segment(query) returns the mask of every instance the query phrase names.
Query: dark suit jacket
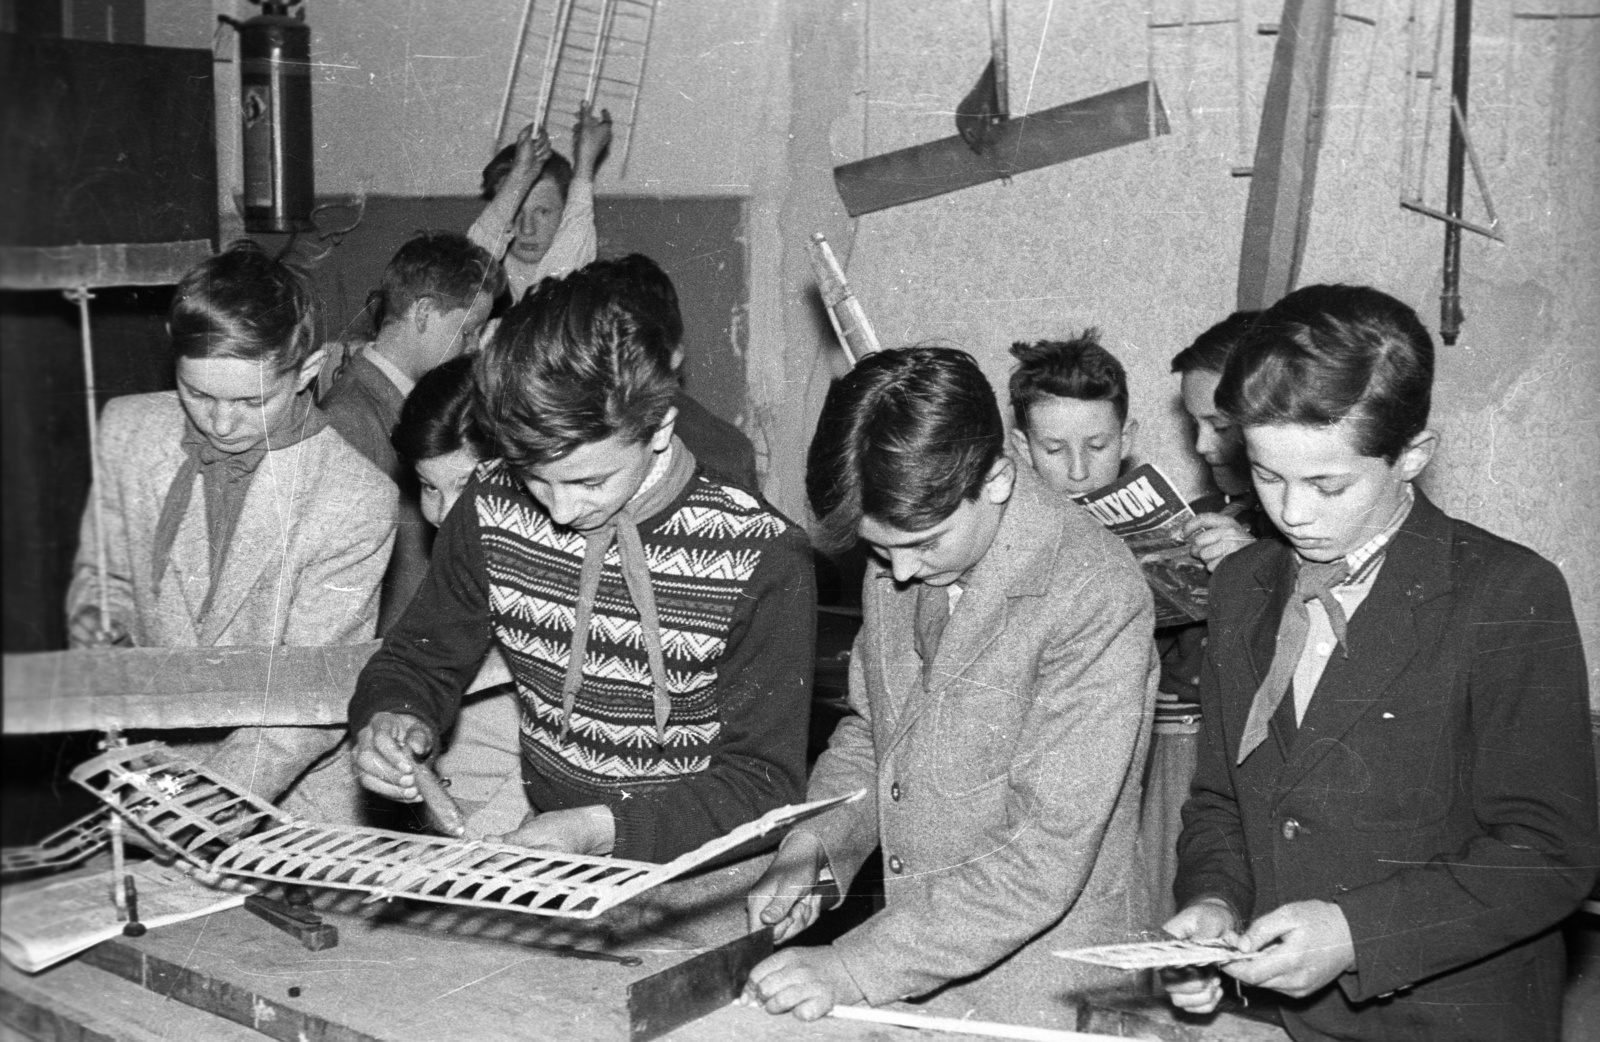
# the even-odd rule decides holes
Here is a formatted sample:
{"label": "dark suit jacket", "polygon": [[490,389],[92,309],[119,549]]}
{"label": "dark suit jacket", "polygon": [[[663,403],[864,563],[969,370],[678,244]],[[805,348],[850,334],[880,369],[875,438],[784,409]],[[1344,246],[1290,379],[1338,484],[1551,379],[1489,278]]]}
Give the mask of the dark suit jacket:
{"label": "dark suit jacket", "polygon": [[1180,842],[1176,895],[1180,908],[1205,894],[1224,897],[1247,919],[1300,899],[1332,900],[1343,909],[1353,936],[1357,969],[1285,1012],[1295,1039],[1557,1039],[1564,957],[1557,924],[1575,909],[1594,883],[1600,853],[1585,664],[1567,589],[1558,569],[1531,551],[1443,514],[1419,493],[1367,598],[1349,621],[1348,658],[1333,656],[1300,725],[1291,735],[1279,729],[1240,766],[1234,766],[1251,698],[1270,665],[1279,618],[1293,583],[1292,549],[1266,540],[1233,554],[1212,577],[1209,645],[1202,675],[1203,746]]}
{"label": "dark suit jacket", "polygon": [[404,611],[427,572],[432,530],[421,514],[418,488],[412,469],[400,460],[390,440],[405,398],[392,381],[357,348],[352,348],[320,403],[334,429],[397,484],[400,494],[395,545],[383,583],[377,631],[381,637]]}

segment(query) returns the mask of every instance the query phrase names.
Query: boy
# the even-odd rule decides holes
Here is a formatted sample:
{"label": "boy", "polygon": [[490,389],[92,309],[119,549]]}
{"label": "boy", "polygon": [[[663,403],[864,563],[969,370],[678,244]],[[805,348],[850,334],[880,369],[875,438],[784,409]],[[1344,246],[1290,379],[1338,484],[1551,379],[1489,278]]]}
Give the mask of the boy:
{"label": "boy", "polygon": [[1172,360],[1172,372],[1179,374],[1182,405],[1196,425],[1195,452],[1207,462],[1220,495],[1203,497],[1191,505],[1199,515],[1183,533],[1193,552],[1213,572],[1224,557],[1258,538],[1266,523],[1259,513],[1250,484],[1249,467],[1239,429],[1216,408],[1214,393],[1229,356],[1260,315],[1260,311],[1238,311],[1206,330]]}
{"label": "boy", "polygon": [[403,612],[420,583],[428,562],[427,528],[418,508],[416,487],[408,466],[402,465],[390,441],[404,401],[417,380],[442,362],[474,350],[495,299],[505,287],[505,275],[487,252],[456,233],[434,231],[417,234],[397,251],[386,268],[381,286],[368,297],[376,339],[350,352],[320,401],[333,428],[403,490],[395,550],[386,575],[380,607],[379,634],[385,633]]}
{"label": "boy", "polygon": [[439,530],[431,568],[416,599],[361,675],[349,716],[362,784],[388,798],[417,801],[414,764],[432,750],[455,714],[462,692],[492,645],[505,657],[521,701],[522,777],[533,812],[502,841],[531,847],[663,862],[801,795],[812,672],[814,588],[806,539],[791,523],[743,491],[705,479],[673,429],[675,383],[658,329],[634,322],[587,271],[541,284],[509,313],[477,362],[479,416],[503,457],[484,462]]}
{"label": "boy", "polygon": [[1100,525],[1005,457],[1003,421],[992,390],[971,356],[951,348],[912,348],[871,354],[829,391],[809,453],[806,490],[824,532],[836,548],[863,539],[878,559],[863,587],[864,623],[851,658],[850,714],[840,723],[812,774],[808,799],[866,788],[868,797],[796,827],[751,895],[751,929],[772,925],[781,941],[810,926],[820,909],[819,887],[845,891],[866,857],[882,844],[887,907],[827,947],[785,949],[754,968],[746,993],[772,1011],[814,1020],[839,1003],[882,1003],[934,993],[954,1014],[1075,1028],[1078,1008],[1063,993],[1126,980],[1123,975],[1057,959],[1054,950],[1124,938],[1146,926],[1143,884],[1135,860],[1138,803],[1155,683],[1152,599],[1129,552]]}
{"label": "boy", "polygon": [[[1238,937],[1242,948],[1264,954],[1222,967],[1232,977],[1293,996],[1282,1015],[1294,1039],[1558,1039],[1564,958],[1558,925],[1590,890],[1600,858],[1585,665],[1566,587],[1558,569],[1531,551],[1441,513],[1413,484],[1433,455],[1437,436],[1427,428],[1433,371],[1432,340],[1410,307],[1370,287],[1311,286],[1290,294],[1266,312],[1227,364],[1215,397],[1224,414],[1241,427],[1262,506],[1287,543],[1264,539],[1229,557],[1214,575],[1202,696],[1207,706],[1200,766],[1184,817],[1176,895],[1182,909],[1164,928],[1181,938]],[[1168,984],[1176,1005],[1199,1013],[1214,1007],[1222,990],[1214,973]]]}
{"label": "boy", "polygon": [[596,169],[611,138],[611,116],[605,109],[598,120],[581,106],[574,131],[573,162],[553,151],[543,128],[524,127],[516,143],[501,150],[483,170],[482,195],[489,202],[469,230],[468,237],[504,264],[513,303],[544,278],[563,275],[595,260],[597,243],[594,221],[594,180]]}
{"label": "boy", "polygon": [[684,357],[683,341],[684,327],[677,293],[669,276],[649,257],[636,253],[613,260],[597,261],[587,269],[603,281],[618,301],[638,321],[658,324],[670,349],[670,367],[681,383],[672,403],[677,410],[675,431],[693,453],[708,476],[758,494],[759,489],[754,448],[749,438],[737,427],[708,410],[681,387]]}
{"label": "boy", "polygon": [[1013,440],[1019,459],[1027,460],[1048,488],[1075,496],[1095,491],[1117,479],[1124,461],[1131,457],[1139,423],[1130,417],[1126,375],[1120,362],[1098,343],[1098,329],[1091,328],[1068,341],[1015,342],[1010,351],[1020,364],[1010,377],[1010,398],[1014,416]]}

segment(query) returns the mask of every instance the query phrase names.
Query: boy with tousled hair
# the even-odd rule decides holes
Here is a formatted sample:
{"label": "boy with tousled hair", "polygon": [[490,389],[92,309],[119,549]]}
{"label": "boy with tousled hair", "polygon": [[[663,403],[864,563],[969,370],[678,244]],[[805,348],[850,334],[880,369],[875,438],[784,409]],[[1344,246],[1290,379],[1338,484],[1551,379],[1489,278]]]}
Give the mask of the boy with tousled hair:
{"label": "boy with tousled hair", "polygon": [[806,538],[796,527],[752,495],[706,478],[673,430],[675,384],[659,329],[635,321],[586,270],[544,282],[510,311],[477,362],[479,419],[502,455],[484,463],[440,528],[431,569],[416,600],[362,673],[350,710],[362,782],[383,796],[415,802],[414,763],[429,753],[454,716],[463,691],[492,645],[504,655],[521,701],[522,776],[533,813],[504,842],[661,863],[802,795],[812,669],[815,593]]}
{"label": "boy with tousled hair", "polygon": [[1124,367],[1099,341],[1099,330],[1091,328],[1068,340],[1012,344],[1011,353],[1020,363],[1010,376],[1010,400],[1014,416],[1013,441],[1018,457],[1027,461],[1049,488],[1076,496],[1095,491],[1115,481],[1124,462],[1131,456],[1139,422],[1129,417],[1129,397]]}
{"label": "boy with tousled hair", "polygon": [[774,926],[781,941],[812,925],[828,892],[836,899],[881,844],[887,907],[826,947],[786,948],[753,969],[746,994],[768,1009],[814,1020],[839,1003],[882,1003],[923,995],[953,1014],[1034,1025],[1077,1027],[1081,991],[1130,981],[1124,974],[1055,959],[1054,950],[1123,939],[1147,926],[1144,883],[1136,861],[1137,814],[1155,680],[1152,598],[1130,553],[1098,523],[1004,455],[1004,427],[995,395],[971,356],[951,348],[924,347],[872,353],[830,389],[810,447],[807,494],[830,544],[838,549],[864,540],[877,560],[862,585],[864,623],[851,656],[850,714],[838,725],[810,780],[809,799],[867,789],[867,797],[795,827],[751,897],[750,927]]}
{"label": "boy with tousled hair", "polygon": [[[1586,672],[1581,641],[1562,574],[1536,553],[1440,512],[1415,485],[1438,443],[1428,424],[1434,361],[1432,339],[1410,307],[1369,287],[1320,285],[1294,291],[1263,314],[1231,356],[1216,391],[1217,405],[1243,432],[1256,490],[1283,542],[1263,539],[1229,556],[1212,576],[1208,643],[1202,676],[1203,746],[1180,844],[1176,896],[1181,910],[1164,928],[1181,938],[1231,938],[1256,957],[1223,965],[1228,976],[1291,996],[1282,1017],[1295,1040],[1423,1038],[1557,1042],[1565,973],[1561,923],[1591,890],[1600,858]],[[1167,989],[1181,1009],[1205,1013],[1221,998],[1215,972],[1171,979]]]}
{"label": "boy with tousled hair", "polygon": [[384,633],[399,618],[420,584],[428,563],[428,528],[419,510],[417,486],[410,467],[401,461],[390,441],[405,399],[420,378],[441,363],[475,349],[496,297],[505,289],[505,274],[487,252],[458,233],[424,230],[403,244],[388,263],[380,286],[367,297],[375,334],[373,342],[344,349],[344,361],[322,394],[320,403],[334,429],[395,482],[401,491],[395,547],[386,575],[380,604],[379,633]]}

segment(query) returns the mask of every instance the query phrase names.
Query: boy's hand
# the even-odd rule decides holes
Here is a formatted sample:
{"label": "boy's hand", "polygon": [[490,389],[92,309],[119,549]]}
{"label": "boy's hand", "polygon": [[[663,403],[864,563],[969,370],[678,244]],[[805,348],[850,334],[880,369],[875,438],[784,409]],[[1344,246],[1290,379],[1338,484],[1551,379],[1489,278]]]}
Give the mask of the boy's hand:
{"label": "boy's hand", "polygon": [[1233,517],[1216,513],[1201,513],[1189,522],[1181,532],[1181,537],[1189,544],[1192,555],[1202,561],[1212,573],[1228,555],[1254,542],[1255,538]]}
{"label": "boy's hand", "polygon": [[1312,994],[1345,972],[1355,968],[1355,955],[1349,925],[1341,908],[1333,902],[1313,900],[1290,903],[1279,907],[1256,920],[1241,939],[1240,946],[1247,950],[1265,952],[1256,958],[1226,965],[1226,972],[1245,983],[1273,989],[1297,999]]}
{"label": "boy's hand", "polygon": [[[1182,910],[1161,927],[1166,933],[1178,939],[1193,940],[1222,939],[1237,943],[1237,918],[1229,904],[1213,898],[1203,898]],[[1205,1014],[1215,1009],[1223,994],[1220,976],[1214,968],[1164,969],[1159,977],[1170,999],[1178,1009],[1195,1014]]]}
{"label": "boy's hand", "polygon": [[125,626],[114,618],[102,621],[99,606],[87,605],[77,610],[69,621],[69,646],[75,649],[114,647],[133,647],[133,641]]}
{"label": "boy's hand", "polygon": [[615,839],[615,820],[610,808],[604,805],[593,805],[541,813],[530,810],[517,830],[495,837],[489,837],[491,841],[539,850],[584,855],[602,855],[612,852]]}
{"label": "boy's hand", "polygon": [[433,748],[435,737],[431,729],[418,718],[409,714],[378,712],[356,737],[355,763],[358,779],[363,787],[388,798],[403,802],[418,802],[422,798],[416,786],[415,767]]}
{"label": "boy's hand", "polygon": [[808,832],[793,832],[784,840],[777,855],[747,896],[748,925],[751,932],[773,926],[775,943],[782,943],[812,925],[820,914],[824,895],[834,890],[833,885],[820,883],[820,873],[826,862],[821,842]]}
{"label": "boy's hand", "polygon": [[752,969],[742,999],[759,1003],[768,1013],[778,1014],[790,1011],[801,1021],[813,1021],[827,1015],[835,1005],[860,1003],[866,999],[832,946],[806,948],[789,948],[775,953]]}
{"label": "boy's hand", "polygon": [[512,172],[513,177],[530,182],[537,176],[552,153],[552,147],[544,127],[536,127],[530,122],[519,132]]}
{"label": "boy's hand", "polygon": [[592,180],[600,161],[612,138],[612,119],[608,109],[602,109],[600,118],[596,118],[586,104],[580,106],[573,134],[574,177]]}

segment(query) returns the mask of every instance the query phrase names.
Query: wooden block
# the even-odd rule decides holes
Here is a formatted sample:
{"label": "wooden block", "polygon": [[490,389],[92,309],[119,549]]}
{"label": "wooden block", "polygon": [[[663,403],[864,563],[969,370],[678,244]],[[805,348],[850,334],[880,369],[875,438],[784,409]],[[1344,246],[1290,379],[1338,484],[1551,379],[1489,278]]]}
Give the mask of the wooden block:
{"label": "wooden block", "polygon": [[168,243],[88,244],[38,247],[20,246],[0,247],[0,290],[62,290],[80,287],[151,286],[175,284],[191,269],[213,254],[210,240],[188,240]]}
{"label": "wooden block", "polygon": [[8,654],[3,657],[4,729],[7,734],[103,730],[110,727],[158,728],[327,725],[343,723],[358,674],[380,643],[376,641],[358,645],[317,647],[255,647],[188,649],[124,649]]}
{"label": "wooden block", "polygon": [[188,1006],[172,1002],[138,985],[77,962],[68,962],[32,977],[8,964],[0,964],[0,1039],[46,1039],[55,1042],[173,1042],[182,1038],[210,1042],[261,1042],[261,1036],[248,1028],[231,1024]]}
{"label": "wooden block", "polygon": [[1155,83],[1146,81],[990,126],[982,154],[974,153],[963,138],[958,135],[838,166],[834,171],[837,188],[850,216],[856,216],[1079,158],[1170,132]]}

